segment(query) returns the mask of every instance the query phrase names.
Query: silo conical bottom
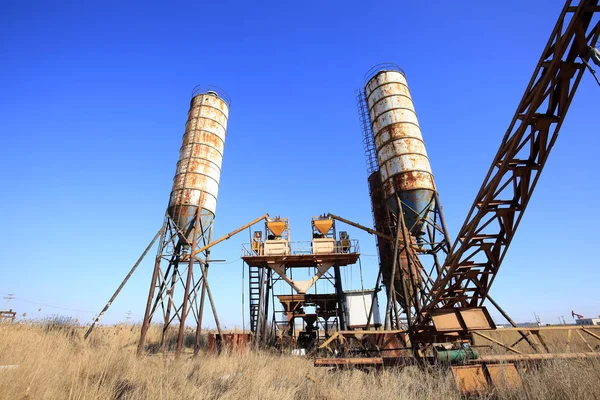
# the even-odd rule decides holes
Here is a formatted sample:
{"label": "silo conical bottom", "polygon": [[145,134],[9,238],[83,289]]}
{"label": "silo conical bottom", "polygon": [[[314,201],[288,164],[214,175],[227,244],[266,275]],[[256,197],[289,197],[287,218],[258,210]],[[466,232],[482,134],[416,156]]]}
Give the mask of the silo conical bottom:
{"label": "silo conical bottom", "polygon": [[[433,209],[435,191],[428,189],[419,189],[399,193],[399,197],[402,204],[403,217],[407,228],[411,234],[417,238],[425,234],[425,228],[423,222],[428,216],[429,212]],[[391,212],[398,216],[399,208],[395,197],[392,197],[387,200],[387,205]]]}

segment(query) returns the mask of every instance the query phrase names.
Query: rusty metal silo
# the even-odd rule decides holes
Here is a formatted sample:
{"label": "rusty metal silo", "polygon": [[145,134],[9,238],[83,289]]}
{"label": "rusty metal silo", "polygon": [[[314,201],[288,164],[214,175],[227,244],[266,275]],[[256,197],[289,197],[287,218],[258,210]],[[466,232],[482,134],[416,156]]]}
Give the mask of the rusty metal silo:
{"label": "rusty metal silo", "polygon": [[[423,221],[434,206],[435,196],[435,185],[424,143],[405,75],[401,69],[394,65],[385,65],[374,70],[370,73],[364,90],[375,146],[386,204],[393,213],[397,214],[402,209],[406,224],[412,234],[417,238],[423,235]],[[399,207],[396,196],[400,199],[401,207]]]}
{"label": "rusty metal silo", "polygon": [[[369,113],[364,92],[360,89],[357,93],[357,102],[359,117],[363,134],[363,141],[366,159],[368,178],[368,184],[372,211],[374,229],[393,238],[396,222],[386,204],[386,198],[381,177],[370,119]],[[394,286],[397,300],[404,306],[402,278],[409,275],[409,266],[405,252],[399,252],[395,271],[393,275],[393,261],[395,249],[394,243],[376,236],[376,242],[379,258],[380,267],[384,285],[388,294],[392,277],[394,274]]]}
{"label": "rusty metal silo", "polygon": [[[144,350],[147,332],[157,311],[162,323],[161,348],[168,342],[168,336],[173,334],[171,327],[178,325],[176,340],[176,353],[182,352],[187,317],[196,322],[196,333],[195,352],[199,350],[201,326],[205,296],[207,292],[213,313],[215,308],[207,284],[206,278],[210,257],[206,244],[210,242],[215,215],[230,102],[223,91],[212,89],[203,91],[196,87],[193,91],[169,202],[161,231],[161,235],[138,345],[138,354]],[[220,332],[219,323],[215,313],[215,321]]]}
{"label": "rusty metal silo", "polygon": [[174,220],[182,231],[189,225],[190,219],[194,218],[196,209],[200,209],[200,217],[203,230],[207,229],[215,216],[217,199],[226,132],[229,108],[229,103],[224,95],[211,90],[205,92],[195,89],[191,100],[181,149],[169,202],[168,211],[169,216]]}
{"label": "rusty metal silo", "polygon": [[[390,217],[386,204],[382,186],[380,172],[375,170],[368,178],[369,192],[370,193],[374,227],[378,231],[392,237],[392,228],[393,222]],[[388,288],[391,279],[392,271],[392,263],[394,252],[394,243],[390,241],[377,237],[376,242],[384,283]],[[396,279],[400,281],[402,274],[398,271],[395,275]],[[405,260],[401,259],[397,268],[400,268]],[[401,288],[400,282],[394,287]]]}

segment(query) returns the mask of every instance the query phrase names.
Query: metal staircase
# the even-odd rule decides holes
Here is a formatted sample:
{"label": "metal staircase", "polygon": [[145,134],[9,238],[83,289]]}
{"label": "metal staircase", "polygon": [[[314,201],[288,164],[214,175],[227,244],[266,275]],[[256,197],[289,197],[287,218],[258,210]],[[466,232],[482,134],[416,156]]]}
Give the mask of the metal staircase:
{"label": "metal staircase", "polygon": [[260,288],[260,268],[251,266],[249,266],[249,290],[250,312],[250,328],[252,333],[256,334],[257,323],[259,312]]}

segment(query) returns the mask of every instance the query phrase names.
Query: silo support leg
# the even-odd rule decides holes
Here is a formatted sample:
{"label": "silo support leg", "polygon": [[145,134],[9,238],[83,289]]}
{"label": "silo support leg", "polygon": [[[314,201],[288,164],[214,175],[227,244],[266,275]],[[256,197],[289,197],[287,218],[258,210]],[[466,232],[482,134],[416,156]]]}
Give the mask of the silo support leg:
{"label": "silo support leg", "polygon": [[149,251],[153,246],[157,239],[161,236],[163,231],[163,227],[161,227],[142,254],[138,259],[132,268],[109,300],[102,310],[97,316],[93,322],[84,336],[84,340],[90,335],[96,324],[97,324],[116,298],[125,285]]}
{"label": "silo support leg", "polygon": [[338,316],[340,328],[342,330],[347,330],[345,315],[344,298],[341,277],[340,266],[334,266],[335,278],[335,284],[336,294],[338,305]]}

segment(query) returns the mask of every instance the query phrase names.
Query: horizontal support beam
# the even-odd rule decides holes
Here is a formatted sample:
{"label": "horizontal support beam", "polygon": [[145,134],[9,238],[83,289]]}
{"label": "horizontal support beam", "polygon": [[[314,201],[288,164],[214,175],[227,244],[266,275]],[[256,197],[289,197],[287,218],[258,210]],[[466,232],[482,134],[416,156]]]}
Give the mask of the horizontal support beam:
{"label": "horizontal support beam", "polygon": [[[584,11],[589,12],[600,12],[600,6],[589,6],[585,8],[584,7]],[[568,8],[568,12],[576,12],[578,7],[576,6],[569,6]]]}
{"label": "horizontal support beam", "polygon": [[522,354],[521,352],[508,345],[505,344],[495,339],[481,333],[477,331],[473,331],[472,333],[477,335],[498,345],[514,353],[518,354]]}
{"label": "horizontal support beam", "polygon": [[387,334],[391,334],[408,333],[408,331],[404,330],[353,330],[351,331],[338,331],[337,334],[342,335],[353,335],[351,336],[360,335],[368,335]]}
{"label": "horizontal support beam", "polygon": [[594,352],[584,352],[580,353],[554,353],[532,354],[513,354],[481,356],[476,360],[471,360],[468,362],[472,364],[485,363],[508,362],[541,360],[566,359],[600,358],[600,353]]}
{"label": "horizontal support beam", "polygon": [[314,366],[330,367],[339,366],[366,366],[383,365],[383,358],[379,357],[372,357],[368,358],[317,358],[314,362]]}
{"label": "horizontal support beam", "polygon": [[501,331],[499,332],[510,331],[523,331],[527,332],[540,331],[568,330],[580,330],[584,331],[592,329],[597,330],[600,334],[600,326],[586,326],[574,325],[568,326],[557,326],[535,327],[523,327],[505,328],[501,328],[494,330],[483,330],[479,332],[496,332]]}

